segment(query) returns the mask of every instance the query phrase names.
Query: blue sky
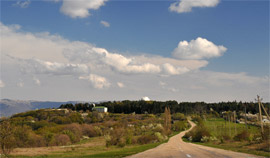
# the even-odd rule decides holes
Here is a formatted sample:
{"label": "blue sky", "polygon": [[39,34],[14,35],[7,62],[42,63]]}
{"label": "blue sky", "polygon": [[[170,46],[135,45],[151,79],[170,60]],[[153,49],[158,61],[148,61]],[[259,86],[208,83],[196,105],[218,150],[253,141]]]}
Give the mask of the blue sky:
{"label": "blue sky", "polygon": [[[1,1],[1,22],[4,27],[10,27],[13,25],[20,25],[20,29],[12,32],[20,33],[19,32],[35,34],[47,32],[51,35],[57,35],[64,39],[71,41],[78,41],[87,43],[99,48],[104,48],[110,53],[123,55],[124,57],[136,58],[138,64],[143,61],[138,56],[150,56],[146,61],[152,61],[151,56],[181,60],[185,60],[181,54],[184,49],[179,49],[176,56],[172,54],[180,41],[185,41],[189,42],[200,37],[211,42],[216,46],[224,46],[227,50],[219,52],[221,54],[208,57],[192,58],[188,57],[188,59],[202,61],[207,61],[207,65],[203,66],[197,66],[196,70],[177,76],[183,78],[191,74],[220,73],[226,73],[230,75],[244,74],[244,78],[248,77],[262,79],[266,79],[262,87],[257,92],[264,91],[263,95],[269,97],[269,89],[267,92],[267,85],[269,88],[269,1],[224,1],[212,0],[214,4],[200,4],[201,6],[193,7],[191,12],[171,11],[169,8],[175,1],[111,1],[106,1],[96,9],[87,9],[91,15],[83,17],[72,17],[60,11],[64,2],[26,1]],[[18,92],[15,97],[10,95],[9,91],[17,89],[10,89],[7,83],[2,79],[5,84],[2,88],[2,98],[6,97],[22,99],[43,99],[40,97],[29,97],[23,96]],[[158,77],[157,82],[167,82],[163,85],[159,85],[164,92],[164,85],[179,88],[174,92],[176,97],[181,90],[181,85],[176,85],[168,82],[171,78],[175,81],[180,80],[173,76],[164,78]],[[133,96],[132,94],[126,98],[135,99],[145,95],[150,96],[149,92],[138,90],[130,88],[129,90],[138,92]],[[231,96],[225,97],[221,97],[217,101],[224,100],[241,99],[246,100],[251,96],[257,96],[251,92],[235,99]],[[146,74],[113,74],[132,78],[141,77]],[[171,96],[171,92],[165,95],[164,99],[171,99],[182,100]],[[39,79],[45,74],[37,73],[39,74],[29,73]],[[13,56],[17,56],[4,49],[1,53]],[[233,86],[224,93],[219,95],[225,95],[233,91]],[[46,61],[55,62],[52,56],[46,57]],[[110,26],[106,27],[101,24],[100,21],[106,21]],[[205,89],[205,93],[211,94],[212,88]],[[26,57],[18,55],[24,59],[36,57],[35,55]],[[106,78],[111,81],[115,79],[113,75]],[[55,100],[56,99],[47,95],[45,99]],[[26,82],[25,76],[19,76],[23,82]],[[26,7],[19,6],[24,2],[28,2]],[[194,95],[190,100],[197,100],[198,96]],[[59,100],[65,100],[70,98],[59,97]],[[104,100],[113,98],[107,97],[105,92]],[[101,76],[108,73],[102,72],[97,76]],[[154,99],[159,99],[158,95],[153,95]],[[204,101],[208,101],[205,97],[199,97]],[[237,77],[229,80],[242,80]],[[8,66],[2,65],[2,68],[8,69]],[[94,88],[90,86],[92,90],[90,94],[94,93]],[[86,96],[78,99],[87,100]],[[121,92],[116,99],[126,99],[119,97]],[[71,59],[69,63],[73,62],[76,59]],[[214,90],[221,90],[220,86]],[[26,83],[24,86],[20,88],[26,88]],[[115,88],[110,91],[117,91]],[[94,100],[102,99],[97,97]],[[34,93],[29,90],[29,94]],[[104,91],[109,91],[108,88]]]}

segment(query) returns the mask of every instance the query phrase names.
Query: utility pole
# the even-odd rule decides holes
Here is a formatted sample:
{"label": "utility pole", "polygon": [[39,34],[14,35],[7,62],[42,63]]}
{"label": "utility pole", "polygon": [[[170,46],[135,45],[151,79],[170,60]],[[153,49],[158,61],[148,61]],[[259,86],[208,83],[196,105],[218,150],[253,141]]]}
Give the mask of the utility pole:
{"label": "utility pole", "polygon": [[261,126],[261,130],[262,136],[264,132],[262,118],[261,105],[261,100],[259,96],[257,94],[257,99],[259,107],[259,118]]}
{"label": "utility pole", "polygon": [[245,127],[247,131],[247,122],[246,109],[246,103],[245,106]]}
{"label": "utility pole", "polygon": [[237,134],[236,131],[236,111],[234,111],[233,115],[234,113],[234,122],[235,132],[235,136]]}

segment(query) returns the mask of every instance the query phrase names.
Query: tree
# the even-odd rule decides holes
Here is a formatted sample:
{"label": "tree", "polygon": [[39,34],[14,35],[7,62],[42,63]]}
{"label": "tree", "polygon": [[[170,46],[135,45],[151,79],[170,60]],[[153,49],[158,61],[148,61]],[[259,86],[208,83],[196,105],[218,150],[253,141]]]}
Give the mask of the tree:
{"label": "tree", "polygon": [[15,140],[14,134],[15,128],[9,121],[4,121],[0,123],[0,141],[1,153],[6,156],[14,149],[15,145],[16,145]]}
{"label": "tree", "polygon": [[171,129],[171,119],[170,108],[169,107],[165,107],[164,116],[164,127],[165,129],[167,134],[169,134]]}

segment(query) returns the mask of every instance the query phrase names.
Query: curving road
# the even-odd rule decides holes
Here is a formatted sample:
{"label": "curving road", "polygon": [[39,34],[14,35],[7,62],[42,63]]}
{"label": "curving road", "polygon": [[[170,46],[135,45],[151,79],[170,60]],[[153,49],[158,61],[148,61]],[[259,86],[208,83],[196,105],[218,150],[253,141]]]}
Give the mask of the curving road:
{"label": "curving road", "polygon": [[248,154],[235,152],[231,151],[203,146],[182,141],[182,137],[186,134],[185,133],[189,131],[196,126],[196,124],[190,121],[188,122],[192,125],[190,129],[182,132],[170,138],[168,142],[160,145],[157,147],[137,154],[127,157],[128,158],[258,158],[261,156],[256,156]]}

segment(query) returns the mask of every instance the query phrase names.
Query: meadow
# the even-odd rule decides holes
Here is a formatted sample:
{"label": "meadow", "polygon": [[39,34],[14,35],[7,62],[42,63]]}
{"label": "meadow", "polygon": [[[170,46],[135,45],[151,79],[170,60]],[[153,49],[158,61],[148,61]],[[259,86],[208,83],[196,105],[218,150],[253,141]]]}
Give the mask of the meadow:
{"label": "meadow", "polygon": [[[234,151],[247,153],[256,155],[270,157],[270,150],[269,137],[264,139],[261,138],[260,127],[252,125],[248,125],[226,121],[222,118],[209,118],[202,121],[199,128],[195,129],[190,133],[185,136],[185,141],[191,141],[194,143],[202,145]],[[188,139],[192,134],[193,131],[193,136],[199,133],[201,134],[200,141],[193,141],[190,139]],[[265,135],[269,135],[269,129],[266,125]]]}

